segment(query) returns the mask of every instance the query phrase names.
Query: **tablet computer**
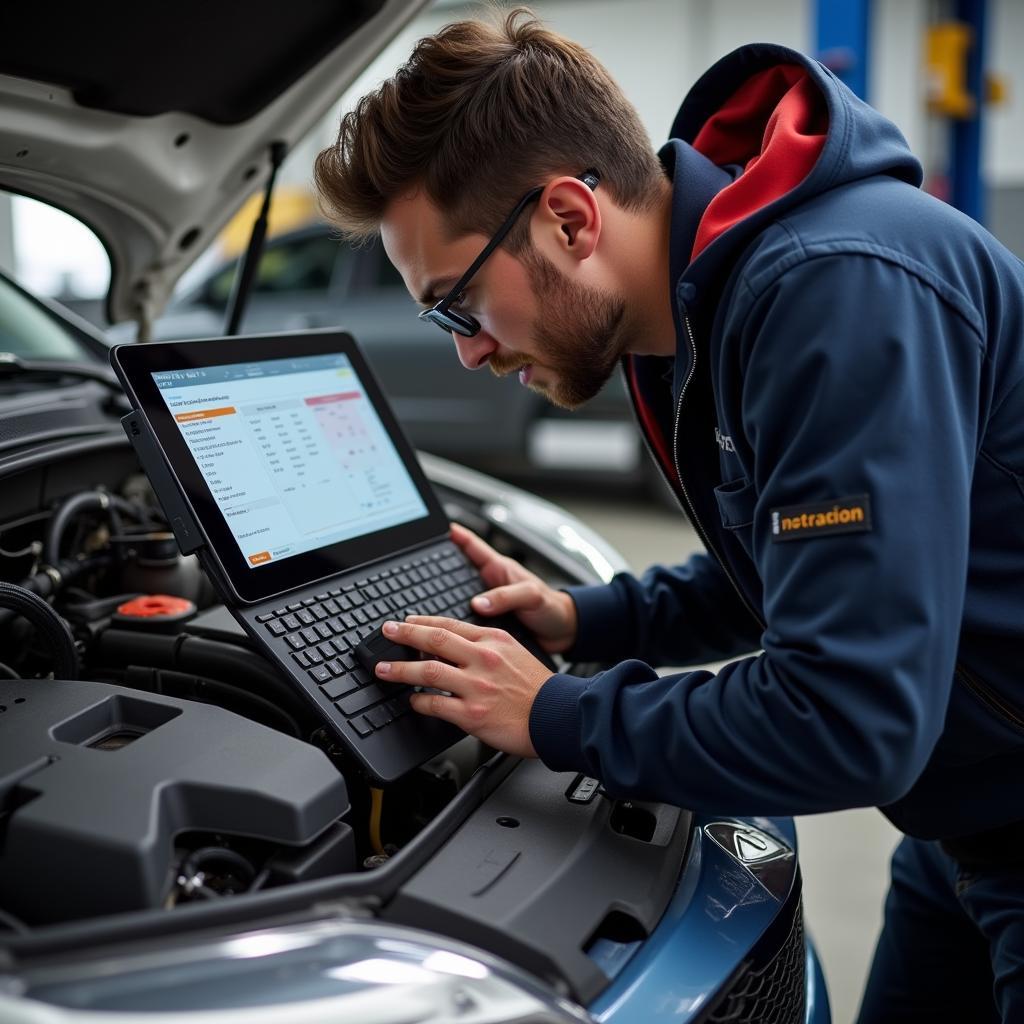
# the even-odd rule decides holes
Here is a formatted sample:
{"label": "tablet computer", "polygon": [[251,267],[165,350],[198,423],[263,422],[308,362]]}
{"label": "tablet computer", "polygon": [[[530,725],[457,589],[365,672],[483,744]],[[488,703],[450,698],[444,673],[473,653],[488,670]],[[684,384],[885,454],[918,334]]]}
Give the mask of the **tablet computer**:
{"label": "tablet computer", "polygon": [[240,603],[253,604],[447,535],[449,523],[363,356],[350,334],[330,331],[125,345],[112,350],[112,363],[135,408],[143,417],[200,533],[203,558]]}

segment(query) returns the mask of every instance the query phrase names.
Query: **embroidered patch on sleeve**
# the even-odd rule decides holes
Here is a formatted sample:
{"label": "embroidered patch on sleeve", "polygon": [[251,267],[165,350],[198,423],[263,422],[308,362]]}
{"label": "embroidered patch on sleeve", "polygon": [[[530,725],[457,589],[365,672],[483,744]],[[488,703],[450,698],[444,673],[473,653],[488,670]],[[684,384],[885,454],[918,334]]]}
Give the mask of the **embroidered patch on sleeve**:
{"label": "embroidered patch on sleeve", "polygon": [[866,532],[872,530],[870,497],[864,494],[821,502],[777,508],[770,511],[772,540],[776,543],[829,535],[856,532]]}

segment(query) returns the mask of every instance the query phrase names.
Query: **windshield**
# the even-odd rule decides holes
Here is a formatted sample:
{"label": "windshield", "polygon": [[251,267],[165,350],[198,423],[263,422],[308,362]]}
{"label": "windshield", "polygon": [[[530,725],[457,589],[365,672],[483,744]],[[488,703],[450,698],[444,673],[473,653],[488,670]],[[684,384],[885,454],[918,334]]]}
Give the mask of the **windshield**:
{"label": "windshield", "polygon": [[33,298],[53,299],[94,323],[103,324],[102,309],[110,278],[110,262],[106,251],[95,233],[78,219],[64,211],[34,199],[0,190],[0,352],[9,352],[28,360],[80,360],[91,352],[90,346],[82,341],[79,329],[72,322],[64,322],[59,312],[52,312]]}
{"label": "windshield", "polygon": [[25,295],[5,278],[0,275],[0,352],[8,352],[29,359],[79,360],[87,355],[85,347],[79,343],[74,334]]}

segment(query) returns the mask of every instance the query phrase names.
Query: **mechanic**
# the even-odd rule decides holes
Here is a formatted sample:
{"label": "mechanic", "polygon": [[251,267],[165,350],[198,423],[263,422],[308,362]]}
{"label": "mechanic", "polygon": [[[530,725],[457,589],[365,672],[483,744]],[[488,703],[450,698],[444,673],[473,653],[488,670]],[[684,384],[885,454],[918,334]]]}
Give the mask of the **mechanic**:
{"label": "mechanic", "polygon": [[[474,602],[480,617],[514,611],[551,654],[618,665],[588,679],[553,673],[502,630],[422,616],[388,626],[395,639],[442,659],[378,665],[380,678],[450,691],[412,697],[418,712],[450,720],[494,747],[600,778],[609,793],[655,799],[719,815],[794,815],[876,805],[906,834],[895,855],[886,918],[861,1011],[861,1020],[1024,1021],[1024,275],[1021,263],[975,222],[919,190],[923,173],[898,130],[812,59],[775,45],[746,45],[710,68],[683,101],[668,142],[656,155],[621,89],[587,52],[517,9],[499,24],[463,21],[419,42],[407,64],[343,117],[337,142],[318,156],[315,176],[325,211],[350,238],[377,234],[427,319],[451,332],[463,365],[511,375],[566,409],[588,401],[621,363],[642,431],[708,552],[604,585],[557,592],[462,528],[452,532],[490,588]],[[720,670],[657,675],[651,666],[693,664],[733,658]]]}

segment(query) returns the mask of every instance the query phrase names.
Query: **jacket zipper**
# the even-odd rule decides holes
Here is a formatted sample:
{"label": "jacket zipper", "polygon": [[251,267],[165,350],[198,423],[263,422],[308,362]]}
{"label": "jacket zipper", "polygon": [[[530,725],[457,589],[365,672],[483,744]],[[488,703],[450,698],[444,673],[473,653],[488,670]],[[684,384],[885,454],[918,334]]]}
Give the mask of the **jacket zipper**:
{"label": "jacket zipper", "polygon": [[708,535],[700,521],[685,485],[679,465],[679,427],[685,395],[696,369],[697,349],[689,317],[684,312],[682,316],[691,353],[691,361],[688,374],[682,385],[677,405],[673,431],[673,463],[677,480],[672,482],[652,446],[636,408],[636,400],[631,387],[627,389],[644,443],[677,500],[681,491],[685,504],[680,504],[706,549],[716,561],[729,581],[743,605],[755,620],[764,628],[765,624],[763,620],[752,607],[722,558],[709,541]]}
{"label": "jacket zipper", "polygon": [[1024,730],[1024,718],[1010,705],[1001,698],[994,690],[971,673],[959,660],[955,666],[955,670],[966,686],[984,705],[998,717],[1019,729]]}

